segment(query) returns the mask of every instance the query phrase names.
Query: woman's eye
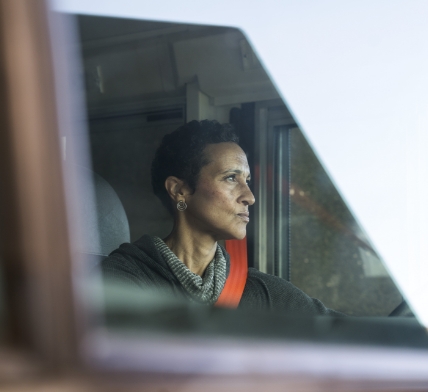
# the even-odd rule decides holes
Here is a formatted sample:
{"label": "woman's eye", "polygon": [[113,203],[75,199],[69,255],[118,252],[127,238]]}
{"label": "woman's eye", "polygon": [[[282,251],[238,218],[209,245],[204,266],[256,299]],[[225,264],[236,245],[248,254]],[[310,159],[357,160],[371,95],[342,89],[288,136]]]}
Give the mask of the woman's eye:
{"label": "woman's eye", "polygon": [[[233,175],[227,176],[225,179],[226,181],[231,182],[237,182],[238,180],[237,181],[237,177],[234,173]],[[250,179],[246,179],[245,182],[248,187],[251,183],[251,180]],[[239,181],[241,181],[240,179]]]}

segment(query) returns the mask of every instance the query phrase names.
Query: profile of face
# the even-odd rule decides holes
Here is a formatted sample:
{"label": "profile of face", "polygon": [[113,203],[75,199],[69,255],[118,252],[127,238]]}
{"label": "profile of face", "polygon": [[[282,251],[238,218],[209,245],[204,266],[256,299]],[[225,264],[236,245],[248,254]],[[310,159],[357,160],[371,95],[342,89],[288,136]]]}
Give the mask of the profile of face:
{"label": "profile of face", "polygon": [[205,147],[204,154],[209,163],[201,168],[196,188],[193,193],[189,192],[186,197],[187,208],[185,212],[187,222],[191,229],[206,235],[212,236],[214,240],[229,239],[243,239],[246,234],[246,227],[250,219],[248,207],[256,201],[249,187],[250,174],[246,153],[235,143],[225,142],[215,144],[210,144]]}

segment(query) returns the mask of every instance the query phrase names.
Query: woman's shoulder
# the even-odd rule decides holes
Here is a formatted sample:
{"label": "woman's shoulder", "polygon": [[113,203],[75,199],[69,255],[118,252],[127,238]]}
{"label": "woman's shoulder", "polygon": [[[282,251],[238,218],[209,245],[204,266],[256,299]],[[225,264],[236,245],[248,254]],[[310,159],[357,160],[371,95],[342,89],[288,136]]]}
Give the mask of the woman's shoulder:
{"label": "woman's shoulder", "polygon": [[118,278],[125,278],[130,281],[137,282],[145,282],[148,280],[160,279],[170,274],[168,267],[154,244],[152,236],[145,235],[133,243],[125,243],[121,245],[115,250],[105,259],[101,263],[101,267],[104,277],[113,279]]}
{"label": "woman's shoulder", "polygon": [[133,243],[125,243],[121,244],[118,248],[114,250],[102,261],[102,265],[103,269],[108,266],[115,265],[126,266],[130,267],[135,266],[142,264],[148,260],[156,260],[157,258],[153,248],[151,250],[151,237],[146,235],[145,235]]}
{"label": "woman's shoulder", "polygon": [[319,300],[311,297],[295,286],[290,282],[282,278],[261,272],[254,268],[249,268],[247,281],[242,298],[242,307],[249,305],[259,307],[262,309],[270,309],[276,311],[283,311],[316,315],[341,315],[341,313],[332,310],[328,308]]}

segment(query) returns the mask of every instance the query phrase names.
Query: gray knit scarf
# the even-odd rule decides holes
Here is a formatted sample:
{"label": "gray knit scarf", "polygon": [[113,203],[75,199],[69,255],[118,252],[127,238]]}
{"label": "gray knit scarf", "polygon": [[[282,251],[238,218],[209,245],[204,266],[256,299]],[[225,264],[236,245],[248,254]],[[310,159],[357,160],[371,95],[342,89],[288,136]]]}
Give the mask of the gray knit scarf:
{"label": "gray knit scarf", "polygon": [[161,238],[153,236],[153,240],[156,247],[164,258],[174,274],[177,278],[192,300],[205,304],[210,305],[215,303],[223,289],[226,279],[226,261],[219,245],[217,245],[216,253],[214,258],[207,267],[202,277],[190,271],[187,267],[169,248]]}

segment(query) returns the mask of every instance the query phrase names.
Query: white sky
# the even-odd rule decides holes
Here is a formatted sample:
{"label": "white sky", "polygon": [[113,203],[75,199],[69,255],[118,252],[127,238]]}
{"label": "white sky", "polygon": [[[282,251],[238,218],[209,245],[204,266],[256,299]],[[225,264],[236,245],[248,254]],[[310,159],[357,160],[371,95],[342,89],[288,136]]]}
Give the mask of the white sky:
{"label": "white sky", "polygon": [[197,0],[53,0],[57,9],[71,12],[170,21],[234,26],[242,28],[255,48],[315,150],[353,212],[364,228],[424,324],[428,326],[428,211],[426,204],[428,197],[427,175],[428,168],[428,2],[424,0],[366,0],[354,1],[332,0],[242,0],[219,0],[208,2]]}

